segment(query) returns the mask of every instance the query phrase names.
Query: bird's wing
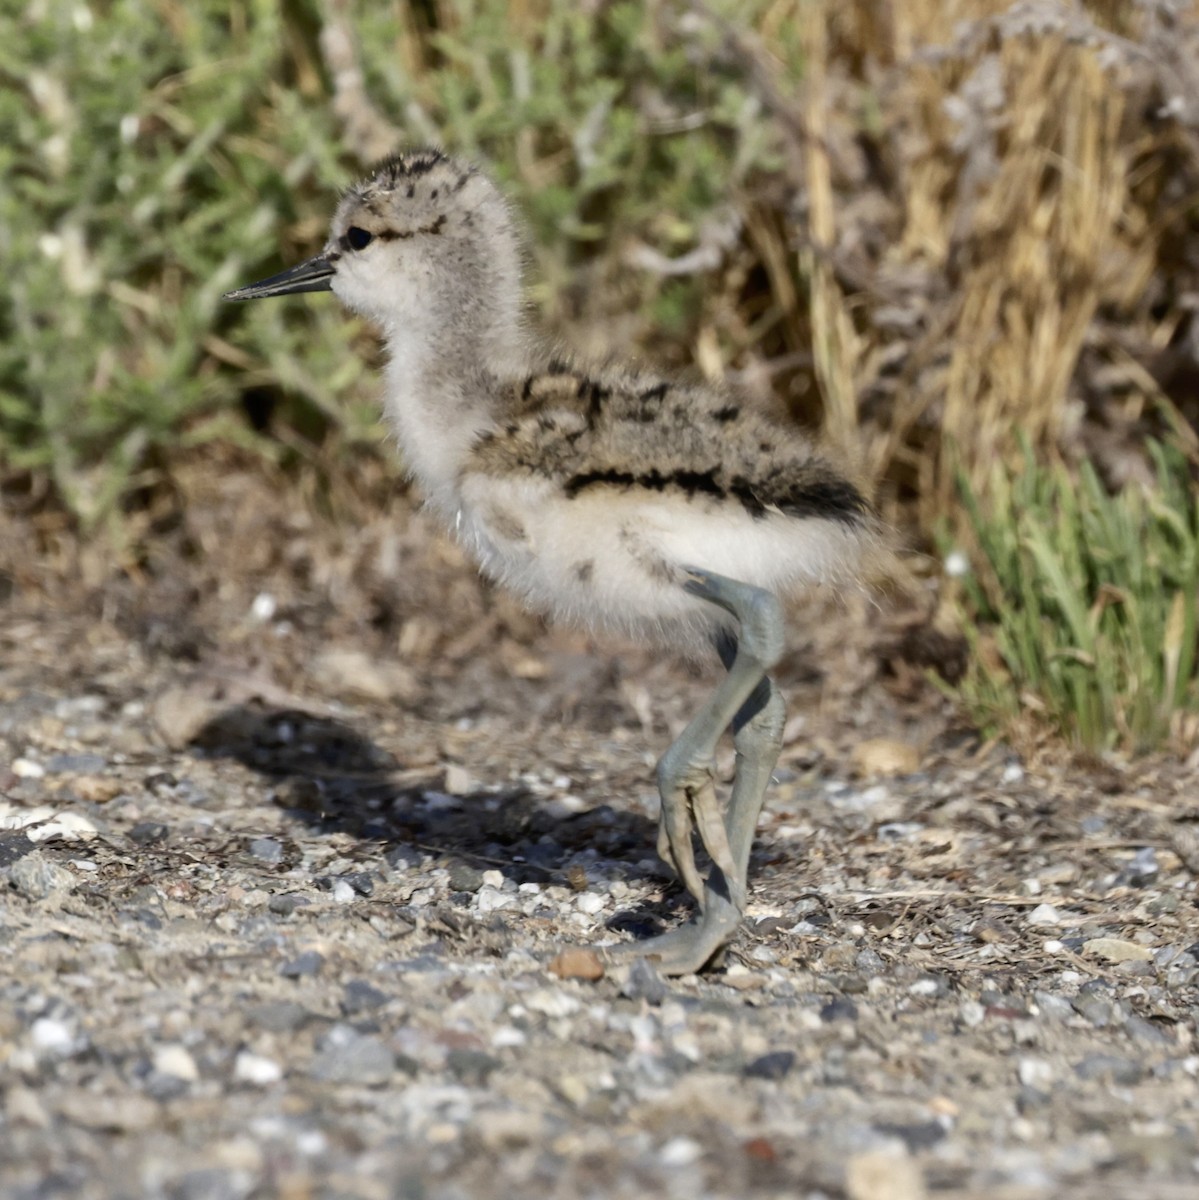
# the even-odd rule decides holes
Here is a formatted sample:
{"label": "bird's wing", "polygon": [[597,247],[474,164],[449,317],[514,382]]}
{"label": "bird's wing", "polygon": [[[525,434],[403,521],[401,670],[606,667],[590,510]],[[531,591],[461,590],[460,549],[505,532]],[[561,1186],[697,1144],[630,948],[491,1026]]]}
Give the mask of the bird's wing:
{"label": "bird's wing", "polygon": [[470,469],[487,474],[525,474],[553,480],[569,498],[600,487],[677,494],[735,502],[757,517],[775,512],[795,518],[820,518],[853,524],[870,519],[872,508],[859,489],[797,430],[774,423],[726,391],[630,374],[586,372],[558,362],[505,388],[500,422],[481,436],[472,451]]}

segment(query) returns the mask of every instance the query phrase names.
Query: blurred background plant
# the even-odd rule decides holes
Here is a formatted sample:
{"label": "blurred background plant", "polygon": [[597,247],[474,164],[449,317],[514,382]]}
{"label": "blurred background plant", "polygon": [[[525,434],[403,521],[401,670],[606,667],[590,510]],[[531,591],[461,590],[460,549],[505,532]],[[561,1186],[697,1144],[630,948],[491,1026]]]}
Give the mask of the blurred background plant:
{"label": "blurred background plant", "polygon": [[[948,595],[977,652],[963,697],[980,723],[1012,730],[1013,698],[1036,694],[1055,727],[1090,745],[1144,745],[1183,727],[1165,709],[1194,710],[1194,581],[1165,552],[1192,525],[1199,397],[1199,243],[1194,236],[1199,165],[1199,18],[1191,0],[885,3],[881,0],[587,0],[299,0],[279,2],[29,0],[0,38],[0,237],[7,277],[0,303],[0,473],[8,506],[65,510],[86,532],[104,526],[127,546],[151,536],[177,495],[175,463],[231,443],[335,494],[381,454],[373,337],[329,303],[287,300],[240,310],[220,304],[221,291],[309,255],[321,244],[334,192],[398,144],[434,142],[487,163],[508,188],[530,226],[531,298],[548,330],[587,354],[641,354],[748,388],[852,453],[912,546],[932,546],[934,529],[970,551],[973,583],[945,592],[933,561],[915,562],[930,611]],[[1100,660],[1117,643],[1124,662],[1152,663],[1153,685],[1107,671]],[[1160,575],[1167,615],[1112,597],[1142,597]],[[1069,603],[1054,561],[1069,564]]]}
{"label": "blurred background plant", "polygon": [[1143,751],[1170,738],[1194,740],[1197,704],[1195,670],[1197,615],[1199,611],[1199,501],[1185,456],[1152,440],[1147,447],[1156,468],[1155,481],[1111,495],[1088,462],[1072,473],[1063,466],[1039,465],[1027,445],[1023,465],[1014,472],[996,464],[979,493],[964,476],[958,483],[974,543],[973,568],[962,573],[957,601],[972,652],[959,692],[986,731],[1002,734],[1020,726],[1046,721],[1073,742],[1091,750]]}

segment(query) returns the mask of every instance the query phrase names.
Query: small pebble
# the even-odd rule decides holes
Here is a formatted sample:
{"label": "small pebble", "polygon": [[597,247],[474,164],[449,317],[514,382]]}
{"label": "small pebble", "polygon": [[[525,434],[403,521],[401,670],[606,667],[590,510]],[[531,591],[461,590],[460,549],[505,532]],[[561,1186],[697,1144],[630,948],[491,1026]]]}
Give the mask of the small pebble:
{"label": "small pebble", "polygon": [[858,1009],[855,1003],[846,997],[836,997],[821,1008],[819,1014],[822,1021],[826,1023],[843,1020],[854,1021],[858,1019]]}
{"label": "small pebble", "polygon": [[250,609],[251,616],[257,623],[265,623],[270,621],[275,615],[277,611],[277,602],[274,596],[267,592],[260,592],[255,596]]}
{"label": "small pebble", "polygon": [[386,1004],[390,998],[388,994],[364,980],[355,979],[348,982],[345,986],[341,1003],[342,1012],[348,1015],[355,1015],[376,1009]]}
{"label": "small pebble", "polygon": [[268,910],[273,913],[286,916],[291,915],[297,908],[309,905],[310,901],[308,897],[295,893],[285,893],[271,896],[268,902]]}
{"label": "small pebble", "polygon": [[646,958],[636,957],[630,965],[627,977],[621,987],[621,994],[628,999],[643,1001],[652,1006],[660,1005],[668,994],[667,985],[654,965]]}
{"label": "small pebble", "polygon": [[449,1050],[446,1060],[446,1067],[462,1083],[468,1086],[480,1087],[485,1085],[490,1075],[501,1065],[498,1059],[479,1050],[459,1048]]}
{"label": "small pebble", "polygon": [[1064,997],[1041,990],[1033,992],[1033,999],[1040,1013],[1044,1016],[1059,1020],[1068,1018],[1073,1014],[1074,1009],[1070,1001]]}
{"label": "small pebble", "polygon": [[484,914],[506,908],[514,904],[516,900],[516,896],[503,893],[494,886],[485,883],[479,890],[476,897],[476,905],[479,912]]}
{"label": "small pebble", "polygon": [[169,831],[168,826],[162,822],[152,821],[145,821],[136,823],[128,834],[130,840],[140,846],[148,846],[165,839]]}
{"label": "small pebble", "polygon": [[462,892],[477,892],[483,883],[483,872],[465,862],[455,861],[448,865],[448,882],[452,890]]}
{"label": "small pebble", "polygon": [[1017,1077],[1023,1086],[1044,1091],[1051,1086],[1054,1078],[1054,1072],[1050,1063],[1043,1059],[1032,1057],[1023,1057],[1018,1060],[1017,1071]]}
{"label": "small pebble", "polygon": [[316,951],[307,951],[282,965],[279,969],[279,974],[288,978],[299,978],[314,975],[319,972],[325,961],[324,956]]}
{"label": "small pebble", "polygon": [[236,1081],[258,1086],[267,1086],[279,1081],[283,1076],[283,1068],[272,1059],[243,1050],[239,1052],[235,1060],[233,1076]]}
{"label": "small pebble", "polygon": [[797,1057],[792,1051],[775,1051],[760,1056],[749,1063],[743,1072],[746,1077],[774,1081],[782,1080],[792,1070]]}
{"label": "small pebble", "polygon": [[1149,1046],[1173,1046],[1175,1041],[1167,1026],[1159,1024],[1133,1013],[1128,1017],[1124,1025],[1125,1031],[1137,1041]]}
{"label": "small pebble", "polygon": [[1052,904],[1043,903],[1038,905],[1027,914],[1026,923],[1035,926],[1047,926],[1058,925],[1062,923],[1062,914]]}
{"label": "small pebble", "polygon": [[314,1020],[314,1014],[302,1005],[292,1001],[272,1001],[250,1007],[247,1013],[247,1020],[256,1027],[275,1033],[289,1033],[297,1030]]}
{"label": "small pebble", "polygon": [[1127,962],[1151,962],[1153,957],[1152,950],[1137,943],[1121,939],[1106,937],[1100,937],[1086,940],[1082,946],[1083,952],[1114,963]]}
{"label": "small pebble", "polygon": [[28,779],[40,779],[45,776],[46,770],[42,765],[32,760],[24,758],[17,758],[11,764],[11,772],[19,778]]}
{"label": "small pebble", "polygon": [[1104,1028],[1113,1023],[1116,1013],[1115,1007],[1110,1000],[1096,994],[1083,992],[1071,1001],[1072,1008],[1095,1028]]}
{"label": "small pebble", "polygon": [[326,1044],[309,1065],[307,1075],[318,1081],[334,1083],[350,1083],[371,1086],[384,1084],[392,1078],[396,1069],[395,1058],[390,1048],[374,1036],[357,1034],[353,1029],[333,1037],[333,1030]]}
{"label": "small pebble", "polygon": [[908,993],[915,996],[934,997],[944,995],[949,991],[949,983],[944,977],[936,975],[925,975],[911,983],[908,987]]}
{"label": "small pebble", "polygon": [[692,1138],[680,1136],[672,1139],[664,1144],[659,1153],[659,1157],[665,1165],[676,1168],[686,1166],[698,1160],[702,1154],[702,1146]]}
{"label": "small pebble", "polygon": [[553,958],[548,965],[548,970],[559,978],[568,979],[574,978],[592,981],[602,978],[605,972],[605,965],[595,952],[584,948],[570,948],[563,951]]}
{"label": "small pebble", "polygon": [[1115,1083],[1125,1085],[1137,1084],[1143,1077],[1144,1069],[1141,1063],[1136,1060],[1103,1054],[1095,1054],[1085,1058],[1074,1066],[1075,1075],[1084,1080],[1097,1080],[1109,1078]]}
{"label": "small pebble", "polygon": [[156,1049],[153,1056],[153,1068],[158,1073],[188,1082],[193,1082],[199,1079],[199,1071],[193,1058],[186,1048],[177,1044],[163,1045]]}
{"label": "small pebble", "polygon": [[271,864],[277,864],[283,861],[284,853],[284,845],[276,839],[263,837],[251,840],[249,844],[249,852],[255,859]]}
{"label": "small pebble", "polygon": [[8,869],[9,882],[19,895],[33,901],[42,901],[75,888],[75,877],[69,870],[59,865],[40,851],[33,851],[12,864]]}
{"label": "small pebble", "polygon": [[75,1032],[69,1024],[56,1018],[42,1017],[34,1021],[30,1028],[30,1041],[35,1051],[45,1055],[67,1056],[77,1048],[77,1038]]}
{"label": "small pebble", "polygon": [[108,765],[106,759],[94,753],[81,753],[79,754],[56,754],[49,757],[44,765],[44,772],[50,774],[61,774],[68,773],[86,775],[103,771]]}
{"label": "small pebble", "polygon": [[910,1152],[928,1149],[936,1145],[947,1136],[947,1124],[939,1120],[930,1120],[917,1122],[903,1123],[880,1122],[873,1127],[879,1133],[900,1139]]}

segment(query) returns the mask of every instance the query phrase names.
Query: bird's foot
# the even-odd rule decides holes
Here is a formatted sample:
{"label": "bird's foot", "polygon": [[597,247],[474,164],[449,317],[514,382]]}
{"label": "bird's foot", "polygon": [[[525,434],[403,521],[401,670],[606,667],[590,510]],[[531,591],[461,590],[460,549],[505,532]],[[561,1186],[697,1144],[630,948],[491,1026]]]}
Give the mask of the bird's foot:
{"label": "bird's foot", "polygon": [[714,893],[710,887],[706,893],[704,908],[697,916],[684,925],[644,940],[597,948],[600,957],[615,960],[638,957],[647,959],[665,976],[677,976],[696,973],[719,959],[739,928],[742,917],[741,910],[727,898]]}
{"label": "bird's foot", "polygon": [[[716,793],[711,761],[695,761],[686,757],[687,751],[675,743],[663,758],[658,769],[661,804],[657,849],[660,857],[675,870],[688,891],[701,905],[705,904],[705,885],[696,863],[692,841],[693,832],[698,833],[702,845],[726,880],[737,882],[739,876],[726,829],[724,814]],[[743,904],[744,894],[735,898]]]}

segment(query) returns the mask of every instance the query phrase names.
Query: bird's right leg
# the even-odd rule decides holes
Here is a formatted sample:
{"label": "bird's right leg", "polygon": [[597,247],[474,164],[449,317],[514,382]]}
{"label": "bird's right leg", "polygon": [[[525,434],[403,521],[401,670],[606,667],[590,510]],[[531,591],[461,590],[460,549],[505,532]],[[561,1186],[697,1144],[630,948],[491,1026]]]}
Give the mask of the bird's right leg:
{"label": "bird's right leg", "polygon": [[[749,855],[760,810],[781,745],[784,713],[781,697],[766,672],[780,658],[783,646],[782,615],[778,600],[766,591],[706,571],[688,570],[688,590],[730,612],[738,620],[739,636],[719,645],[728,673],[713,695],[662,758],[658,771],[662,808],[658,851],[677,871],[702,908],[698,919],[656,938],[621,948],[622,952],[654,957],[664,973],[683,974],[698,970],[729,941],[739,926],[744,909]],[[727,815],[721,812],[715,793],[712,760],[717,740],[732,724],[738,765]],[[694,827],[716,867],[705,883],[698,874],[691,839]]]}

